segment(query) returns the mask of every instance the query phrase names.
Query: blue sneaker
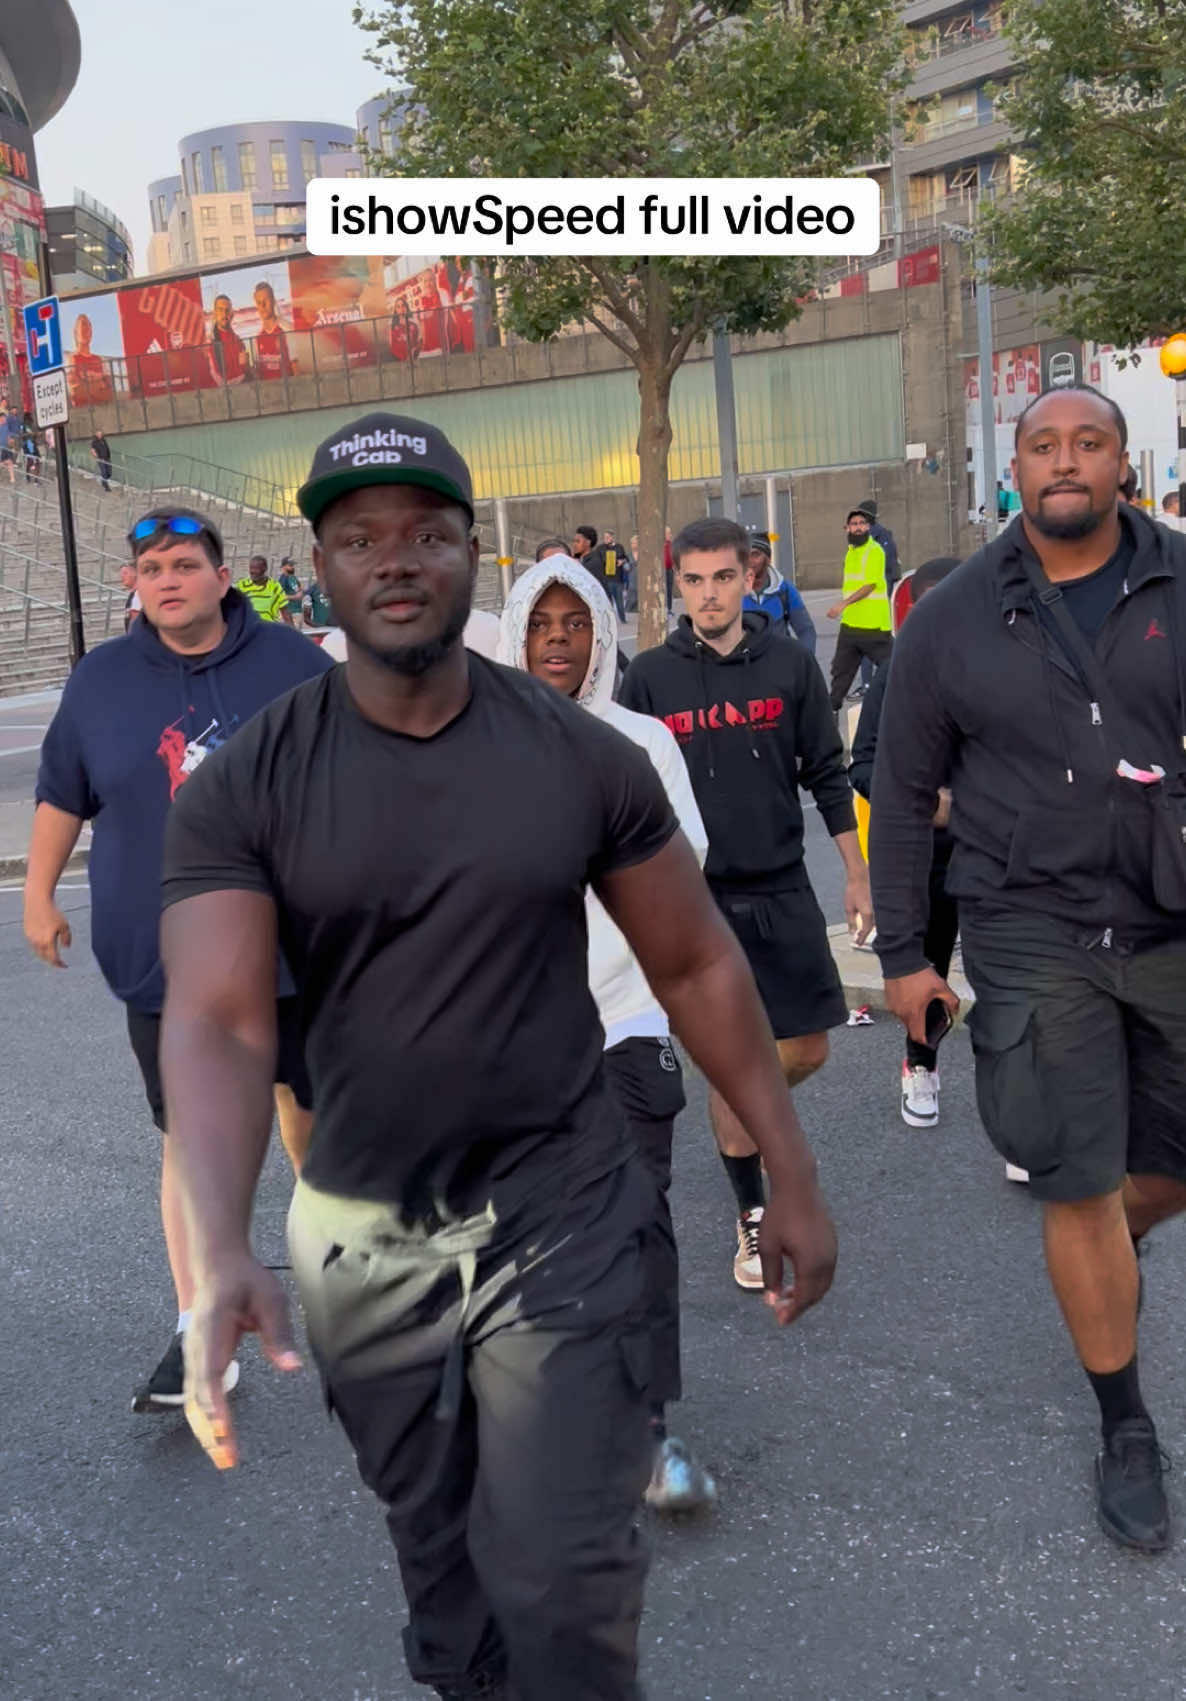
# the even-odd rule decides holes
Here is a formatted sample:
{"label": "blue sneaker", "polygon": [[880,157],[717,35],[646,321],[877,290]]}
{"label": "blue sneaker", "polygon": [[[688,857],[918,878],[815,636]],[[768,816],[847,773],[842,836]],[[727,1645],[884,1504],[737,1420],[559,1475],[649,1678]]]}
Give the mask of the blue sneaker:
{"label": "blue sneaker", "polygon": [[716,1502],[717,1492],[715,1482],[678,1439],[668,1437],[657,1447],[652,1475],[644,1496],[646,1504],[653,1509],[670,1513],[690,1513],[705,1509]]}

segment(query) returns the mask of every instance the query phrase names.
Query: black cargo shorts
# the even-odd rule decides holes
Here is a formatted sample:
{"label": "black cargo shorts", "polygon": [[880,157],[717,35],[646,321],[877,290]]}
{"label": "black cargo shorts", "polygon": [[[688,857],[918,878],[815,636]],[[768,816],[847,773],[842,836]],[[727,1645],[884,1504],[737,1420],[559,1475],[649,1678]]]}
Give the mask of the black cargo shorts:
{"label": "black cargo shorts", "polygon": [[975,1057],[977,1102],[992,1145],[1009,1161],[1028,1170],[1033,1195],[1052,1202],[1074,1202],[1114,1192],[1127,1174],[1160,1176],[1186,1182],[1186,937],[1139,943],[1040,913],[960,906],[964,966],[977,998],[969,1023]]}

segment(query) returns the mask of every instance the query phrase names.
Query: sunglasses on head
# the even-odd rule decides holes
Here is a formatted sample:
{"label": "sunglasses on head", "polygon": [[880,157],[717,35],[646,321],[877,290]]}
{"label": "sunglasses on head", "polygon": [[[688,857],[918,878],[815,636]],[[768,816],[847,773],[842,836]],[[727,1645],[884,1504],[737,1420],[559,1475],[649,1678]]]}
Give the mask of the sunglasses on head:
{"label": "sunglasses on head", "polygon": [[178,515],[169,517],[146,517],[136,524],[131,533],[132,541],[141,542],[155,536],[159,531],[166,530],[178,536],[196,536],[208,530],[202,521],[190,516]]}

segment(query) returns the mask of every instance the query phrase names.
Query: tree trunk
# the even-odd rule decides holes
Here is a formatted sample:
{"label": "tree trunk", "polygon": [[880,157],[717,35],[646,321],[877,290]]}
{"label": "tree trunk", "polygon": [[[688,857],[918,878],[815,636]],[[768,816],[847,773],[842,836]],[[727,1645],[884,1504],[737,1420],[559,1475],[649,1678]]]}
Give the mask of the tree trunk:
{"label": "tree trunk", "polygon": [[663,371],[663,356],[643,352],[639,364],[640,422],[637,449],[639,464],[639,496],[638,631],[637,648],[639,652],[662,644],[667,634],[667,616],[664,550],[668,484],[668,458],[672,437],[670,410],[671,379]]}

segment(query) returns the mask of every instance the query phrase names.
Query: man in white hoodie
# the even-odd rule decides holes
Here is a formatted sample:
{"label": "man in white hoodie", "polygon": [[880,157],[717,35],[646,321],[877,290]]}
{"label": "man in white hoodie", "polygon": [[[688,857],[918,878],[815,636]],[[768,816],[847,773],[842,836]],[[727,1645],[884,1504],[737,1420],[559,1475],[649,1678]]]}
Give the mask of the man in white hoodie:
{"label": "man in white hoodie", "polygon": [[[715,1500],[715,1485],[679,1440],[666,1434],[666,1405],[681,1397],[678,1256],[668,1201],[674,1120],[685,1105],[681,1068],[670,1037],[670,1026],[627,942],[591,890],[586,894],[590,985],[605,1032],[606,1074],[636,1137],[639,1151],[658,1186],[657,1213],[646,1243],[654,1376],[652,1426],[656,1444],[654,1470],[645,1498],[652,1507],[670,1511],[690,1511]],[[664,723],[623,708],[613,700],[617,655],[617,620],[602,587],[574,558],[555,554],[525,573],[514,585],[503,611],[497,660],[546,681],[645,749],[662,781],[686,837],[703,865],[708,839],[681,753]]]}

